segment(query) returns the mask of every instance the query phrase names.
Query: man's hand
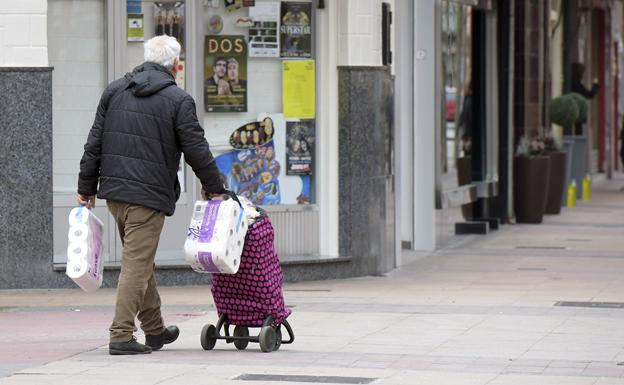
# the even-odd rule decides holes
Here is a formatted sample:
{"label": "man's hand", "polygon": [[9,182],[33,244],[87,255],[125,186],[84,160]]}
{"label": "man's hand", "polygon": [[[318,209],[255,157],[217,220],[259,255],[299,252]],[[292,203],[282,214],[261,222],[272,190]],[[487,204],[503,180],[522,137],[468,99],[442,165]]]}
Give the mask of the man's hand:
{"label": "man's hand", "polygon": [[95,201],[96,197],[95,195],[89,196],[78,194],[78,196],[77,200],[79,205],[83,205],[87,207],[89,209],[95,207]]}

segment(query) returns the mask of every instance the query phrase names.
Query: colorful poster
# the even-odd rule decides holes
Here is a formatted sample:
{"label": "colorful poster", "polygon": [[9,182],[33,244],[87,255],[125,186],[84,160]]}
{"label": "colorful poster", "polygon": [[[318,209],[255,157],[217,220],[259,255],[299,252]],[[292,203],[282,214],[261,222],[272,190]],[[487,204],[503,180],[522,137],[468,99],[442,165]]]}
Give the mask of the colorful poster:
{"label": "colorful poster", "polygon": [[296,122],[286,122],[286,175],[312,175],[313,167],[313,160],[315,136],[315,120],[307,120]]}
{"label": "colorful poster", "polygon": [[281,2],[281,9],[280,43],[281,47],[281,57],[290,58],[308,58],[312,57],[311,53],[312,43],[311,17],[312,13],[312,6],[310,2]]}
{"label": "colorful poster", "polygon": [[155,35],[158,36],[164,34],[175,37],[182,46],[184,52],[184,36],[185,30],[184,15],[185,11],[183,2],[178,1],[173,3],[169,2],[154,2],[154,17]]}
{"label": "colorful poster", "polygon": [[222,36],[208,35],[205,39],[205,73],[204,100],[206,112],[247,112],[247,45],[244,36],[235,35],[226,35]]}
{"label": "colorful poster", "polygon": [[[289,204],[308,204],[312,202],[311,184],[311,175],[287,175],[282,170],[287,162],[286,157],[286,124],[282,114],[267,114],[263,113],[258,116],[257,121],[246,124],[233,131],[230,140],[234,148],[216,157],[216,163],[227,182],[228,188],[237,193],[245,196],[255,203],[262,205]],[[266,135],[266,141],[259,140],[259,145],[241,145],[240,135],[245,131],[255,133],[261,127]]]}
{"label": "colorful poster", "polygon": [[285,118],[310,119],[315,119],[315,65],[314,60],[288,60],[282,62],[283,110]]}
{"label": "colorful poster", "polygon": [[263,2],[257,4],[249,9],[249,18],[253,21],[253,25],[249,30],[249,57],[280,57],[278,36],[278,32],[280,13],[280,2]]}
{"label": "colorful poster", "polygon": [[276,205],[281,203],[279,179],[280,165],[275,158],[275,152],[273,141],[261,146],[254,147],[247,149],[231,151],[221,155],[216,158],[217,165],[220,170],[226,177],[228,189],[249,199],[252,203],[260,205]]}
{"label": "colorful poster", "polygon": [[144,42],[144,14],[128,14],[127,17],[128,22],[127,35],[128,42]]}

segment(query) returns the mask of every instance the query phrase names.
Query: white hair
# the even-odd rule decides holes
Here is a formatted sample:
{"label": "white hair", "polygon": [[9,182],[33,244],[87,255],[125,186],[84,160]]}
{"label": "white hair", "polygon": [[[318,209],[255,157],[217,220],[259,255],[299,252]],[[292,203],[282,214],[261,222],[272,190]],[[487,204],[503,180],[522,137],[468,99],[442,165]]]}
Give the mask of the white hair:
{"label": "white hair", "polygon": [[159,64],[171,70],[176,59],[179,59],[181,48],[181,46],[176,38],[166,35],[162,35],[151,38],[144,45],[144,60],[147,62],[151,62]]}

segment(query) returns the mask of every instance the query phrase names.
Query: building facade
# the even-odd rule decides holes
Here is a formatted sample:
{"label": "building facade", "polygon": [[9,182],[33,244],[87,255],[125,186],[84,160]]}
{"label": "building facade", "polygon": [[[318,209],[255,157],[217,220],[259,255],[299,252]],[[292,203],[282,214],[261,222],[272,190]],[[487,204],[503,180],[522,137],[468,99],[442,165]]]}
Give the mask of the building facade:
{"label": "building facade", "polygon": [[[550,131],[549,101],[569,88],[569,66],[572,61],[586,62],[586,83],[598,77],[602,92],[591,104],[588,122],[587,171],[609,173],[619,167],[621,35],[622,6],[618,1],[498,0],[383,0],[241,1],[26,0],[0,3],[0,128],[5,139],[0,155],[4,168],[0,175],[0,288],[74,287],[65,274],[68,211],[74,206],[79,161],[100,95],[106,85],[142,62],[142,41],[163,32],[176,36],[183,44],[183,63],[177,81],[196,101],[197,114],[220,167],[231,188],[266,208],[276,229],[276,242],[287,280],[325,279],[385,273],[417,255],[424,255],[461,239],[458,234],[486,234],[514,221],[514,166],[517,143],[525,135]],[[178,174],[183,190],[174,216],[167,219],[156,258],[158,281],[164,285],[208,283],[210,277],[192,272],[185,263],[182,247],[194,202],[199,198],[199,185],[190,168],[183,163]],[[121,245],[114,223],[101,202],[94,210],[105,221],[105,286],[114,286],[121,262]],[[238,74],[217,75],[216,61],[234,62]],[[271,119],[272,131],[262,131],[266,117]],[[225,88],[207,86],[210,78]]]}

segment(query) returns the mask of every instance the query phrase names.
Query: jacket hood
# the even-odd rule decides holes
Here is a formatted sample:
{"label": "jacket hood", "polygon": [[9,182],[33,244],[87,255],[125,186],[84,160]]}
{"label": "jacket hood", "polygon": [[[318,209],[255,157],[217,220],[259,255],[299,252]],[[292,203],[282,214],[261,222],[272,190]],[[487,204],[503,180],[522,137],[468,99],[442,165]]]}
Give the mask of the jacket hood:
{"label": "jacket hood", "polygon": [[176,84],[172,74],[164,67],[158,64],[149,62],[145,62],[134,69],[132,73],[128,73],[124,76],[129,82],[127,88],[131,90],[134,95],[139,97],[150,96],[169,86]]}

